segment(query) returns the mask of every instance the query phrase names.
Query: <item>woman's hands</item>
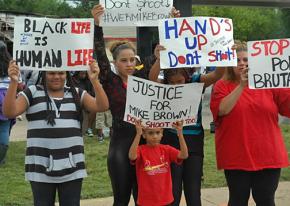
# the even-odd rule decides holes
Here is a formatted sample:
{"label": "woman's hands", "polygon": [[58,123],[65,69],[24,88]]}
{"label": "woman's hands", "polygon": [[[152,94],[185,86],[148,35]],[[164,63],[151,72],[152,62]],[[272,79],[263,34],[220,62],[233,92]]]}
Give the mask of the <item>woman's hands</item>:
{"label": "woman's hands", "polygon": [[157,44],[154,50],[154,54],[157,59],[159,60],[160,58],[160,51],[166,50],[165,49],[165,47],[159,44]]}
{"label": "woman's hands", "polygon": [[100,22],[100,17],[104,12],[104,7],[100,4],[96,4],[98,5],[95,5],[91,11],[92,16],[93,16],[95,23],[95,25],[99,26]]}
{"label": "woman's hands", "polygon": [[181,16],[180,12],[181,11],[177,10],[176,9],[174,6],[171,10],[170,15],[170,17],[175,18],[177,18]]}
{"label": "woman's hands", "polygon": [[9,64],[8,70],[8,74],[11,80],[12,81],[18,83],[19,79],[20,71],[18,65],[17,65],[15,60],[11,60]]}
{"label": "woman's hands", "polygon": [[97,80],[98,80],[98,78],[100,71],[99,67],[96,61],[96,59],[95,61],[94,59],[90,61],[89,66],[90,68],[87,73],[89,78],[91,82]]}
{"label": "woman's hands", "polygon": [[240,86],[244,88],[245,87],[248,85],[248,69],[249,71],[248,67],[244,67],[241,72]]}

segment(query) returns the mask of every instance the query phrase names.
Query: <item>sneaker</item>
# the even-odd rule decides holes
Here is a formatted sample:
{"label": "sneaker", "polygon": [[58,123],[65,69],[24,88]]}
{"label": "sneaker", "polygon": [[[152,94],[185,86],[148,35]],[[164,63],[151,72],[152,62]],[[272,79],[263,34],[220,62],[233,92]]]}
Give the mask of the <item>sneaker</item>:
{"label": "sneaker", "polygon": [[87,136],[89,137],[93,137],[94,136],[93,132],[91,128],[88,128],[86,132]]}
{"label": "sneaker", "polygon": [[100,135],[102,136],[97,136],[98,142],[102,143],[103,141],[104,143],[104,135]]}

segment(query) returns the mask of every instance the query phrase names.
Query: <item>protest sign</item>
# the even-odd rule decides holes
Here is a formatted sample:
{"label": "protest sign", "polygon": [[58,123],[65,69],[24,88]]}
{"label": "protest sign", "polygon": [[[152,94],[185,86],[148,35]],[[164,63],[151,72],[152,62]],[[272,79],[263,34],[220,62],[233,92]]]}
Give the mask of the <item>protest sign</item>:
{"label": "protest sign", "polygon": [[15,19],[13,52],[13,58],[22,70],[81,70],[87,70],[89,62],[93,57],[93,39],[94,23],[93,19],[59,19],[41,18],[17,17]]}
{"label": "protest sign", "polygon": [[154,128],[160,127],[165,128],[172,128],[172,123],[178,120],[184,120],[184,125],[191,125],[196,124],[198,111],[203,89],[203,83],[196,83],[177,85],[168,85],[157,83],[143,79],[131,76],[129,76],[128,82],[127,93],[126,108],[124,117],[124,121],[134,124],[136,119],[142,119],[142,124],[147,127]]}
{"label": "protest sign", "polygon": [[233,28],[232,19],[211,17],[190,17],[186,18],[176,18],[161,20],[159,20],[159,32],[160,44],[164,46],[166,50],[160,52],[161,61],[160,64],[163,69],[184,67],[207,66],[236,66],[237,63],[236,58],[236,53],[231,49],[234,43],[233,36]]}
{"label": "protest sign", "polygon": [[277,39],[274,40],[251,41],[247,43],[248,51],[248,62],[249,70],[248,74],[249,82],[249,88],[255,89],[270,88],[290,88],[290,39]]}
{"label": "protest sign", "polygon": [[114,0],[100,0],[100,4],[105,8],[105,14],[101,17],[100,22],[100,26],[158,26],[158,20],[168,18],[170,17],[170,12],[173,6],[173,0]]}

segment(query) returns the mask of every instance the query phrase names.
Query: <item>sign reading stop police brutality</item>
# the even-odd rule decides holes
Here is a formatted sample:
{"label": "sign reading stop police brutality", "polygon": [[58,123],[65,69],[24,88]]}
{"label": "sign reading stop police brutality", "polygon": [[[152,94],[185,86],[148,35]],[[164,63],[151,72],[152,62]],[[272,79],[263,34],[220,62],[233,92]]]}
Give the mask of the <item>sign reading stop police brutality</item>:
{"label": "sign reading stop police brutality", "polygon": [[203,83],[196,83],[177,85],[169,85],[161,84],[135,77],[129,75],[127,93],[126,108],[124,117],[124,121],[134,124],[136,119],[141,119],[144,126],[152,128],[162,127],[167,128],[172,128],[172,123],[178,120],[184,120],[184,125],[192,125],[196,123],[199,105],[201,98],[203,87]]}
{"label": "sign reading stop police brutality", "polygon": [[105,8],[105,12],[101,19],[100,24],[102,26],[158,26],[158,20],[161,19],[169,18],[171,10],[173,6],[173,0],[100,0],[100,4]]}
{"label": "sign reading stop police brutality", "polygon": [[161,51],[161,68],[165,69],[170,68],[201,66],[236,66],[237,62],[236,57],[236,53],[231,49],[234,43],[233,36],[233,28],[232,19],[211,17],[190,17],[188,18],[176,18],[161,20],[159,20],[159,32],[160,44],[164,46],[167,50]]}
{"label": "sign reading stop police brutality", "polygon": [[22,69],[37,70],[54,70],[58,69],[73,70],[87,70],[89,62],[93,57],[93,33],[94,23],[93,19],[59,19],[41,18],[17,17],[15,19],[13,52],[13,58]]}
{"label": "sign reading stop police brutality", "polygon": [[254,89],[267,88],[286,88],[290,87],[290,39],[277,39],[275,40],[251,41],[247,43],[248,49],[249,83],[249,87]]}

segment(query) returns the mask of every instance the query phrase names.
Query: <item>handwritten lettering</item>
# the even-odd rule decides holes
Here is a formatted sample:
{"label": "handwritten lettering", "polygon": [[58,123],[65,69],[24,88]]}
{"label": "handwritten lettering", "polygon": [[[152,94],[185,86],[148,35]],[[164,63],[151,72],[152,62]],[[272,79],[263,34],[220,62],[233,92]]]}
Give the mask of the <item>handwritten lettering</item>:
{"label": "handwritten lettering", "polygon": [[35,50],[29,51],[23,51],[25,50],[18,51],[17,49],[15,59],[17,64],[21,66],[23,66],[30,67],[30,66],[39,68],[48,67],[55,67],[57,68],[62,66],[62,55],[60,50],[54,51],[52,48],[51,51],[33,51]]}
{"label": "handwritten lettering", "polygon": [[277,41],[276,40],[268,41],[258,41],[253,44],[252,48],[253,52],[252,51],[251,56],[263,55],[267,56],[272,55],[283,55],[284,53],[284,51],[290,44],[289,40],[283,39],[281,39]]}
{"label": "handwritten lettering", "polygon": [[133,87],[133,91],[136,93],[140,93],[145,96],[154,96],[158,99],[162,98],[163,99],[173,100],[174,99],[180,99],[181,97],[181,88],[183,88],[183,86],[171,87],[167,88],[162,86],[154,85],[140,81],[136,79],[134,79],[133,82],[136,83]]}
{"label": "handwritten lettering", "polygon": [[57,22],[53,24],[48,22],[49,21],[44,21],[46,22],[42,25],[37,24],[37,21],[26,18],[25,20],[24,18],[24,32],[31,32],[44,34],[44,33],[48,34],[49,33],[53,34],[56,33],[62,34],[66,33],[66,29],[67,23],[63,22]]}

